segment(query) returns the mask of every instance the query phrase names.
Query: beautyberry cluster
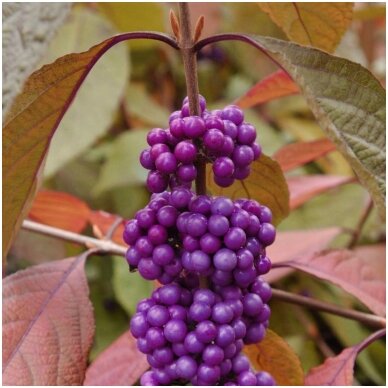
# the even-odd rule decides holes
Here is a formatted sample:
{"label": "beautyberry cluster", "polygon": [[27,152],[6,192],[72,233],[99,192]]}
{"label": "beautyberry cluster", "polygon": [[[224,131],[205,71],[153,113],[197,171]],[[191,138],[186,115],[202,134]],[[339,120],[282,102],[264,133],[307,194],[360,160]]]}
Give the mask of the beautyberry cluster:
{"label": "beautyberry cluster", "polygon": [[256,343],[262,340],[269,322],[271,289],[261,276],[270,270],[271,263],[266,254],[266,247],[273,243],[276,234],[270,209],[253,200],[195,195],[191,190],[191,185],[197,174],[197,161],[212,163],[215,183],[224,187],[231,185],[235,179],[244,179],[249,175],[251,163],[261,155],[261,148],[256,142],[256,129],[244,121],[243,113],[238,107],[229,106],[221,110],[207,111],[204,97],[200,96],[201,116],[190,116],[187,98],[183,102],[182,109],[171,114],[168,129],[155,128],[146,136],[150,147],[141,153],[141,165],[149,170],[147,186],[153,194],[147,206],[137,212],[134,218],[126,223],[123,238],[129,246],[126,257],[131,270],[138,270],[141,276],[148,280],[158,280],[162,285],[153,292],[152,296],[139,302],[136,313],[131,320],[130,329],[137,342],[138,349],[146,355],[151,368],[141,377],[141,385],[231,385],[254,386],[275,385],[274,379],[264,371],[256,373],[251,370],[248,359],[241,353],[244,345]]}
{"label": "beautyberry cluster", "polygon": [[206,162],[212,162],[215,182],[220,186],[225,187],[232,185],[235,179],[242,180],[248,177],[250,170],[250,164],[261,155],[261,147],[256,141],[256,130],[254,126],[245,122],[243,112],[237,106],[231,105],[221,109],[210,111],[206,109],[206,100],[200,95],[201,116],[190,116],[187,98],[183,101],[182,109],[171,114],[168,129],[154,128],[147,134],[147,141],[150,147],[141,153],[140,160],[142,166],[150,171],[147,178],[147,188],[154,193],[164,192],[168,186],[172,189],[179,186],[190,188],[197,175],[197,171],[194,164],[199,158],[203,158]]}
{"label": "beautyberry cluster", "polygon": [[149,204],[136,213],[135,219],[127,222],[124,233],[124,240],[130,247],[127,252],[126,257],[129,264],[133,269],[137,268],[142,276],[148,280],[157,280],[163,284],[168,284],[181,274],[182,270],[210,278],[215,285],[226,286],[234,284],[240,287],[248,287],[258,276],[268,272],[271,265],[265,251],[266,246],[271,245],[275,238],[275,229],[271,223],[272,215],[269,209],[252,200],[238,200],[234,202],[226,197],[197,196],[185,188],[177,188],[172,191],[153,195]]}
{"label": "beautyberry cluster", "polygon": [[[189,383],[193,385],[275,385],[272,377],[264,372],[254,373],[251,369],[248,359],[240,353],[245,343],[256,342],[262,338],[253,337],[247,322],[255,315],[256,325],[263,325],[262,318],[266,315],[265,322],[268,322],[268,316],[263,308],[263,302],[270,298],[270,287],[260,279],[256,280],[255,294],[253,291],[244,295],[238,287],[226,287],[220,292],[198,288],[198,278],[192,276],[190,279],[181,278],[178,282],[163,286],[154,291],[151,298],[145,299],[138,304],[137,311],[131,321],[131,331],[138,342],[138,347],[147,357],[152,369],[144,374],[141,380],[142,385],[166,385],[177,384],[181,385]],[[264,327],[260,332],[262,337],[264,333]],[[256,306],[258,300],[262,307]],[[257,297],[254,302],[252,296]]]}

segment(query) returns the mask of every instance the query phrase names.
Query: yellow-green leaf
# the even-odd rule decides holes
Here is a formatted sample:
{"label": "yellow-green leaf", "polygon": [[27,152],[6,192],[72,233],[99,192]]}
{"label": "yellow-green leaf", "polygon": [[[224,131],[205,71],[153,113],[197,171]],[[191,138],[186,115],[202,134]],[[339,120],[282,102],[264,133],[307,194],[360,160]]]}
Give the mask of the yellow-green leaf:
{"label": "yellow-green leaf", "polygon": [[[121,32],[134,31],[140,30],[145,31],[149,31],[153,30],[157,31],[161,31],[165,30],[164,23],[164,17],[163,4],[155,2],[143,3],[145,2],[98,2],[97,5],[98,10],[109,20],[113,23],[116,28]],[[136,49],[142,49],[149,48],[155,45],[155,42],[151,40],[146,40],[148,41],[136,42],[137,41],[128,42],[131,48]]]}
{"label": "yellow-green leaf", "polygon": [[249,198],[254,199],[264,205],[268,206],[272,211],[274,219],[274,223],[277,224],[289,214],[289,194],[287,184],[279,164],[266,155],[261,155],[259,159],[253,163],[251,173],[248,178],[243,181],[236,181],[232,186],[225,188],[220,187],[214,183],[212,168],[208,167],[207,176],[207,183],[209,191],[214,195],[223,195],[234,199],[241,198]]}
{"label": "yellow-green leaf", "polygon": [[353,10],[353,3],[332,3],[324,2],[320,3],[314,2],[308,2],[304,3],[294,2],[280,3],[276,2],[272,3],[257,3],[287,35],[290,40],[306,45],[317,47],[327,51],[332,52],[340,41],[343,35],[346,31],[352,20]]}
{"label": "yellow-green leaf", "polygon": [[298,357],[287,343],[279,336],[271,330],[267,330],[265,337],[260,343],[246,346],[244,348],[245,354],[249,357],[251,364],[256,371],[265,371],[271,374],[274,378],[277,385],[284,386],[297,386],[304,385],[304,373],[300,361]]}

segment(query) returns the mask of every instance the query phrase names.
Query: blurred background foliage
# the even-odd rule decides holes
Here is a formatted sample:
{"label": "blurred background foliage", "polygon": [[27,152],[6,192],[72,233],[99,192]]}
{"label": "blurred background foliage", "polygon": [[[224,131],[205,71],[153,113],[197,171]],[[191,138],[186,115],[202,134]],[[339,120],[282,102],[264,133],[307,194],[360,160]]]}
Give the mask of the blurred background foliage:
{"label": "blurred background foliage", "polygon": [[[129,218],[148,202],[149,194],[145,188],[146,171],[138,163],[138,154],[146,145],[145,132],[153,127],[165,127],[170,113],[179,106],[186,93],[182,63],[178,53],[158,42],[140,40],[121,44],[109,51],[97,64],[86,80],[55,135],[46,161],[44,187],[72,194],[84,200],[92,209],[100,209]],[[51,43],[41,64],[48,63],[66,53],[83,51],[107,37],[122,31],[153,30],[170,32],[168,12],[173,5],[161,3],[77,3]],[[90,356],[92,360],[128,327],[128,322],[138,300],[149,295],[153,284],[141,279],[137,273],[130,274],[123,258],[98,256],[87,261],[87,272],[96,318],[96,339]],[[370,332],[366,327],[356,322],[304,309],[273,300],[271,328],[286,339],[300,357],[305,371],[322,362],[324,358],[360,341]],[[252,48],[237,42],[207,46],[198,57],[199,86],[211,109],[233,102],[257,82],[276,70],[272,62]],[[259,140],[266,154],[271,155],[287,143],[318,139],[325,136],[302,97],[297,95],[280,99],[246,110],[246,118],[256,126]],[[280,231],[313,229],[334,226],[350,229],[357,224],[368,197],[366,190],[356,183],[341,186],[316,197],[294,211],[279,226]],[[370,69],[381,82],[385,84],[385,10],[381,11],[382,4],[358,3],[355,9],[354,19],[336,51],[337,55],[351,59]],[[260,8],[256,3],[192,3],[192,16],[195,21],[201,13],[206,16],[203,37],[219,32],[245,32],[287,39],[285,35]],[[10,253],[9,271],[46,261],[62,258],[80,252],[81,247],[21,230]],[[275,282],[276,286],[290,291],[312,295],[320,299],[360,308],[354,298],[335,287],[297,272]],[[363,385],[385,383],[385,348],[379,341],[367,349],[357,358],[356,381]],[[319,174],[352,175],[351,167],[337,151],[293,171],[289,175]],[[375,243],[384,239],[384,226],[373,211],[362,232],[361,243]],[[332,243],[343,248],[349,240],[349,234],[343,233]]]}

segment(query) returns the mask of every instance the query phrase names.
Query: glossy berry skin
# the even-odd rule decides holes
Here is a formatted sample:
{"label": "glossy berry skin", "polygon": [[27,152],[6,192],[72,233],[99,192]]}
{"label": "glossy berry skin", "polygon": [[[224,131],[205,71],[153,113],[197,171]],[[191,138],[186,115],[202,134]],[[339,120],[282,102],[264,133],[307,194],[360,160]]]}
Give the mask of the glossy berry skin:
{"label": "glossy berry skin", "polygon": [[[271,287],[260,277],[271,269],[271,264],[265,248],[273,243],[276,236],[270,209],[254,201],[242,199],[234,201],[225,197],[196,196],[190,189],[197,176],[197,163],[201,158],[212,165],[214,182],[226,188],[238,180],[248,179],[254,161],[261,156],[261,146],[257,142],[256,128],[244,120],[244,115],[240,108],[232,105],[213,111],[207,110],[205,99],[200,95],[200,114],[192,117],[188,99],[184,100],[181,110],[171,113],[168,129],[154,128],[147,135],[148,148],[140,153],[140,163],[148,172],[146,184],[152,195],[148,205],[136,213],[135,218],[126,223],[123,235],[124,240],[129,246],[125,257],[132,271],[137,269],[142,277],[148,280],[157,280],[163,285],[154,290],[151,297],[139,302],[137,309],[131,320],[130,329],[137,342],[137,348],[146,355],[151,368],[140,380],[142,385],[237,385],[242,386],[275,385],[273,378],[266,372],[254,373],[242,351],[244,344],[252,344],[263,340],[271,313],[268,303],[271,296]],[[206,289],[198,288],[204,281],[208,284]]]}
{"label": "glossy berry skin", "polygon": [[171,189],[182,186],[190,187],[197,175],[195,164],[199,157],[197,146],[200,142],[202,157],[208,162],[213,163],[214,182],[223,187],[227,187],[233,184],[236,179],[241,180],[246,179],[250,174],[252,162],[261,156],[261,147],[257,142],[256,130],[254,126],[244,121],[244,115],[240,108],[231,104],[223,109],[211,111],[206,110],[206,102],[200,95],[201,107],[201,113],[198,117],[190,115],[189,102],[184,100],[181,110],[172,113],[169,120],[169,125],[168,129],[154,128],[148,133],[147,140],[149,147],[141,152],[140,162],[143,167],[150,171],[147,180],[147,188],[154,193],[162,192],[168,185]]}

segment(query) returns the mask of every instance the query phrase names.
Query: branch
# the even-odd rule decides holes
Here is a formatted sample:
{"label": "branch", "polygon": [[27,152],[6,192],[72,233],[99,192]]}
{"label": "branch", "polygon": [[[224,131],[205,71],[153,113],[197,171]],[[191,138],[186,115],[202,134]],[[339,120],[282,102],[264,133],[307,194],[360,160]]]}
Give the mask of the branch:
{"label": "branch", "polygon": [[372,327],[381,328],[386,326],[386,322],[385,318],[375,315],[362,312],[355,310],[344,308],[344,307],[307,297],[291,293],[282,290],[276,289],[272,289],[272,293],[273,297],[286,302],[304,306],[346,318],[358,321]]}
{"label": "branch", "polygon": [[[194,44],[191,27],[189,7],[188,3],[179,3],[179,13],[180,23],[179,27],[180,37],[179,46],[182,56],[184,67],[190,114],[200,116],[199,93],[197,69],[197,64],[196,53],[194,49]],[[197,172],[196,185],[196,191],[198,195],[206,194],[206,162],[198,154],[198,159],[196,163]],[[201,147],[201,141],[198,139],[195,143],[199,151]]]}
{"label": "branch", "polygon": [[368,201],[362,213],[358,223],[355,229],[352,234],[352,238],[348,244],[348,249],[350,249],[354,248],[358,241],[360,237],[363,227],[369,216],[373,208],[373,203],[372,199],[368,196]]}
{"label": "branch", "polygon": [[[360,312],[355,310],[347,309],[337,305],[302,296],[277,289],[272,289],[272,293],[273,297],[282,301],[311,308],[358,321],[372,327],[381,328],[386,326],[386,319],[376,315]],[[108,253],[125,256],[126,248],[109,240],[102,239],[102,240],[78,234],[61,229],[45,225],[29,220],[24,220],[22,226],[23,229],[68,241],[86,246],[88,248],[97,248],[99,253]]]}
{"label": "branch", "polygon": [[28,220],[24,220],[22,226],[23,229],[49,236],[58,238],[63,240],[68,241],[82,245],[86,246],[88,248],[98,248],[100,252],[105,253],[110,253],[125,256],[126,248],[117,244],[110,240],[98,239],[82,235],[51,226],[45,225],[32,221]]}

